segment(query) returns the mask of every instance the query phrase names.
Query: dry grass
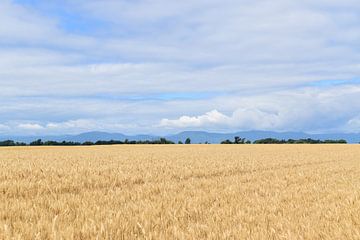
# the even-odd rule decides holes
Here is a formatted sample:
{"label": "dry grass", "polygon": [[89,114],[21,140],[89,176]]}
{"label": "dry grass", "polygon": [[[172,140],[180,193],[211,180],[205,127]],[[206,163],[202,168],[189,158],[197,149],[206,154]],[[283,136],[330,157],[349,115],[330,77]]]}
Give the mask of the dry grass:
{"label": "dry grass", "polygon": [[360,146],[350,145],[275,145],[224,146],[216,145],[165,146],[113,146],[91,147],[42,147],[0,148],[0,239],[222,239],[360,239]]}

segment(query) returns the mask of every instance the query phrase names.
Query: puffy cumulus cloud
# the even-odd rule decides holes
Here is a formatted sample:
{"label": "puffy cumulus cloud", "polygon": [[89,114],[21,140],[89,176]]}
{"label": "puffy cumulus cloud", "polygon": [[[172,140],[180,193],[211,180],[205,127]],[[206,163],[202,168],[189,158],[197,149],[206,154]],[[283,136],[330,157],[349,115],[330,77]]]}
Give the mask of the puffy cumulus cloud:
{"label": "puffy cumulus cloud", "polygon": [[347,122],[343,128],[343,131],[348,132],[360,132],[360,116],[355,116],[357,117],[352,118],[349,120]]}
{"label": "puffy cumulus cloud", "polygon": [[165,118],[160,121],[160,126],[175,129],[198,129],[225,130],[229,131],[240,130],[266,130],[289,131],[326,132],[339,132],[345,130],[359,132],[359,119],[356,114],[360,111],[360,106],[351,100],[360,97],[360,86],[343,86],[323,89],[311,88],[306,88],[294,90],[278,91],[274,93],[243,97],[237,96],[228,96],[218,98],[211,103],[220,109],[221,105],[228,105],[236,108],[233,110],[222,108],[230,114],[223,113],[216,110],[211,111],[203,115],[195,116],[182,116],[177,119],[169,119]]}
{"label": "puffy cumulus cloud", "polygon": [[63,122],[54,122],[48,123],[46,124],[46,128],[50,130],[59,130],[61,131],[70,129],[74,129],[79,131],[83,130],[87,130],[96,129],[96,124],[93,120],[83,119],[79,119],[77,120],[71,120]]}
{"label": "puffy cumulus cloud", "polygon": [[134,134],[137,132],[135,130],[141,129],[142,126],[140,126],[135,123],[127,124],[129,123],[121,123],[115,119],[78,119],[76,120],[71,120],[60,122],[50,122],[40,121],[36,123],[27,121],[9,121],[4,124],[0,124],[0,133],[7,135],[5,136],[24,135],[56,135],[73,134],[77,134],[89,131],[112,131],[116,132],[118,131],[130,134]]}
{"label": "puffy cumulus cloud", "polygon": [[282,119],[276,114],[271,113],[254,108],[252,109],[238,109],[234,111],[232,115],[228,116],[216,110],[211,111],[199,116],[181,116],[180,118],[172,120],[166,119],[162,119],[159,126],[163,127],[181,129],[194,129],[198,128],[203,129],[209,129],[209,128],[214,130],[225,129],[229,130],[233,129],[240,130],[247,130],[258,129],[265,130],[270,129],[274,130],[280,127]]}
{"label": "puffy cumulus cloud", "polygon": [[45,128],[39,124],[33,123],[21,123],[23,124],[19,124],[17,127],[21,129],[28,130],[42,130]]}
{"label": "puffy cumulus cloud", "polygon": [[[176,98],[162,99],[144,98],[140,100],[129,98],[120,99],[105,97],[100,100],[96,98],[77,98],[55,99],[50,97],[35,99],[28,98],[13,100],[8,98],[1,101],[7,106],[0,109],[0,113],[7,128],[2,130],[3,133],[15,133],[68,134],[89,131],[98,131],[121,132],[132,134],[142,133],[165,134],[188,130],[226,131],[253,130],[301,131],[312,132],[358,132],[358,115],[360,108],[354,99],[360,99],[360,85],[343,85],[343,86],[302,88],[243,94],[245,92],[222,95],[212,95],[196,99]],[[33,122],[27,119],[36,108],[36,115],[33,115]],[[65,121],[58,121],[59,117]],[[76,120],[75,116],[80,116]]]}
{"label": "puffy cumulus cloud", "polygon": [[227,124],[227,123],[230,119],[229,117],[223,114],[216,110],[211,110],[213,111],[208,112],[203,115],[195,117],[185,116],[180,117],[180,118],[175,120],[163,119],[161,120],[160,127],[174,127],[178,128],[195,127],[203,127],[209,125]]}
{"label": "puffy cumulus cloud", "polygon": [[94,119],[79,119],[75,120],[71,120],[62,122],[53,122],[47,123],[45,127],[47,132],[56,133],[66,132],[66,133],[70,132],[74,132],[79,133],[86,131],[123,131],[127,129],[134,129],[138,127],[136,124],[123,124],[113,119],[102,119],[98,120]]}

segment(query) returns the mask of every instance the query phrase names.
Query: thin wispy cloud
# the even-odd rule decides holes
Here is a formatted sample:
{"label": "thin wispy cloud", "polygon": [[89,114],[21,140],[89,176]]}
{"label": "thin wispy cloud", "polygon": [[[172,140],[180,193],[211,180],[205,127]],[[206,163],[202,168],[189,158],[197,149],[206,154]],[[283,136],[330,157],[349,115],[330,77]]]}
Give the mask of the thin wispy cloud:
{"label": "thin wispy cloud", "polygon": [[360,4],[356,1],[246,1],[225,0],[195,1],[137,1],[87,0],[54,2],[48,1],[5,0],[0,2],[0,21],[4,23],[0,27],[0,132],[7,134],[42,134],[75,133],[91,130],[120,131],[127,133],[164,133],[190,129],[225,131],[248,129],[309,131],[316,132],[336,131],[359,132],[359,108],[356,104],[360,99],[359,83],[360,71]]}

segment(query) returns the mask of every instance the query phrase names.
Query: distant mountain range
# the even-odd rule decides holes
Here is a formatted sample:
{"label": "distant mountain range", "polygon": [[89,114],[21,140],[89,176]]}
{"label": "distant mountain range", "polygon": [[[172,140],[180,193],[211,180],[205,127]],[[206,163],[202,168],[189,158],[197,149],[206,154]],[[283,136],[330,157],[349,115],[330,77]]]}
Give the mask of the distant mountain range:
{"label": "distant mountain range", "polygon": [[327,134],[310,134],[299,132],[284,132],[262,131],[247,131],[231,133],[213,133],[202,131],[185,131],[177,134],[164,136],[146,135],[126,135],[119,133],[95,132],[88,132],[76,135],[46,136],[0,136],[1,141],[10,139],[15,141],[29,143],[34,140],[41,139],[44,141],[66,141],[83,142],[88,141],[95,142],[99,140],[120,140],[124,141],[125,139],[132,140],[155,140],[164,137],[169,140],[176,142],[180,141],[184,142],[186,138],[190,138],[192,143],[203,143],[207,142],[212,143],[219,143],[224,140],[228,139],[232,140],[236,136],[253,141],[266,138],[286,139],[302,139],[309,138],[323,140],[330,139],[334,140],[343,139],[350,143],[360,143],[360,133],[349,133]]}

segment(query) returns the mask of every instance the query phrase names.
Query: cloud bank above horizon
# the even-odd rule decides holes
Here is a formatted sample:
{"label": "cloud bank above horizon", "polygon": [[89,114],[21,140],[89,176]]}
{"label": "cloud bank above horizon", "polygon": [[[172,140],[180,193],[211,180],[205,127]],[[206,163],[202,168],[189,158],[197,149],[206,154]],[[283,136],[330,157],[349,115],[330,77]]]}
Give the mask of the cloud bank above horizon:
{"label": "cloud bank above horizon", "polygon": [[353,0],[290,1],[286,0],[273,1],[265,0],[207,0],[189,1],[141,0],[137,1],[109,0],[50,1],[38,0],[2,0],[0,4],[0,61],[0,135],[69,134],[97,130],[131,134],[142,133],[164,134],[187,130],[223,131],[258,130],[319,132],[360,132],[360,34],[360,2]]}

